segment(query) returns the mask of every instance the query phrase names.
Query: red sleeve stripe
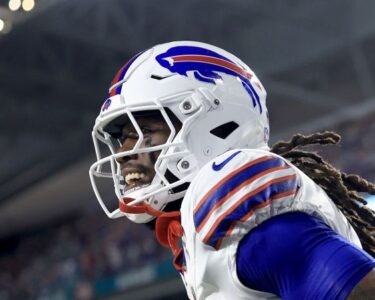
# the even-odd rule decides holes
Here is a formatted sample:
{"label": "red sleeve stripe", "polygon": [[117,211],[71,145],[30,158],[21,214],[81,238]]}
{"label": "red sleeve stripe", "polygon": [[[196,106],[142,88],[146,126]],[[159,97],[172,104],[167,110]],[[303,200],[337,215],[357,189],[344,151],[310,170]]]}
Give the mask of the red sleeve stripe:
{"label": "red sleeve stripe", "polygon": [[238,222],[243,222],[245,221],[253,215],[256,210],[265,207],[271,203],[272,201],[284,198],[288,196],[291,196],[297,193],[298,189],[296,189],[290,191],[278,194],[271,197],[264,203],[257,205],[259,206],[254,207],[254,210],[252,210],[245,216],[238,221],[234,221],[228,231],[226,232],[224,237],[220,238],[215,246],[216,250],[220,249],[222,243],[224,239],[225,238],[230,236],[235,228]]}
{"label": "red sleeve stripe", "polygon": [[213,206],[210,211],[205,217],[204,219],[197,228],[197,232],[200,232],[201,230],[209,219],[211,215],[215,212],[216,209],[222,205],[225,201],[231,197],[241,189],[245,186],[253,182],[259,178],[264,176],[268,174],[279,170],[291,168],[290,167],[289,165],[281,165],[283,166],[278,166],[264,171],[252,177],[251,177],[233,190],[225,195],[222,199]]}
{"label": "red sleeve stripe", "polygon": [[274,157],[270,155],[268,156],[264,156],[248,163],[237,169],[226,176],[222,179],[209,190],[205,195],[199,202],[197,206],[196,206],[194,210],[194,215],[198,211],[205,202],[218,188],[231,178],[240,173],[244,170],[256,164],[273,158]]}
{"label": "red sleeve stripe", "polygon": [[233,230],[238,222],[244,222],[250,218],[255,212],[258,208],[259,209],[263,208],[269,205],[272,201],[284,198],[288,196],[291,196],[295,194],[298,190],[299,189],[295,189],[293,190],[277,194],[272,196],[266,200],[267,201],[256,206],[251,210],[243,217],[239,220],[238,221],[234,221],[231,226],[225,234],[225,238],[226,237],[230,236]]}
{"label": "red sleeve stripe", "polygon": [[212,236],[215,232],[217,228],[222,222],[225,218],[232,214],[235,210],[245,202],[252,198],[252,197],[257,195],[259,193],[263,192],[273,185],[274,184],[298,178],[296,174],[292,174],[294,175],[285,176],[271,180],[254,190],[246,194],[242,197],[229,209],[217,219],[203,240],[203,242],[208,244],[208,243]]}

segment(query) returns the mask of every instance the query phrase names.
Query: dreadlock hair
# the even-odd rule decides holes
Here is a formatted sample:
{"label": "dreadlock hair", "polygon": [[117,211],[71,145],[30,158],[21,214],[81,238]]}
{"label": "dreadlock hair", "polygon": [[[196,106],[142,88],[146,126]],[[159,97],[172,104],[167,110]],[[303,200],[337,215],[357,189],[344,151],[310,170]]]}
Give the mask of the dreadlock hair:
{"label": "dreadlock hair", "polygon": [[369,182],[358,175],[344,173],[334,167],[314,152],[304,151],[296,148],[317,144],[323,145],[332,144],[338,144],[342,138],[335,132],[325,131],[327,132],[317,133],[306,136],[299,134],[294,135],[291,140],[287,142],[283,141],[277,142],[272,146],[271,151],[287,159],[301,170],[321,187],[322,187],[335,204],[345,216],[358,234],[364,250],[375,258],[375,212],[364,205],[368,203],[357,193],[360,192],[375,194],[375,185]]}

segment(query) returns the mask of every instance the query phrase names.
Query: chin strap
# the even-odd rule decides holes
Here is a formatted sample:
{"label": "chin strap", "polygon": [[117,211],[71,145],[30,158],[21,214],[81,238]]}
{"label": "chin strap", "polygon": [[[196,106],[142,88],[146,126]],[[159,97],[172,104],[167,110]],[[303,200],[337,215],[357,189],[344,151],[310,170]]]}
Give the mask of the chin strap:
{"label": "chin strap", "polygon": [[119,207],[120,211],[124,213],[135,214],[143,214],[145,213],[155,217],[156,219],[156,228],[155,226],[156,237],[159,243],[164,246],[170,248],[174,257],[174,266],[178,271],[183,272],[186,270],[184,263],[184,256],[182,248],[179,243],[183,235],[183,229],[181,225],[181,215],[179,211],[168,212],[164,212],[157,210],[153,208],[148,204],[143,202],[133,205],[128,204],[135,200],[132,198],[125,198],[119,202]]}
{"label": "chin strap", "polygon": [[135,200],[136,199],[130,198],[123,198],[123,201],[119,201],[119,207],[120,211],[124,213],[135,214],[148,214],[154,217],[158,217],[162,215],[163,213],[164,212],[155,209],[148,204],[144,202],[139,203],[134,205],[130,205],[128,204]]}
{"label": "chin strap", "polygon": [[155,229],[156,233],[156,237],[159,243],[164,246],[170,248],[174,257],[174,266],[178,271],[182,272],[186,271],[184,264],[184,255],[183,250],[179,243],[183,235],[183,229],[181,225],[181,216],[179,211],[174,211],[172,212],[167,212],[158,217],[156,221],[156,225]]}

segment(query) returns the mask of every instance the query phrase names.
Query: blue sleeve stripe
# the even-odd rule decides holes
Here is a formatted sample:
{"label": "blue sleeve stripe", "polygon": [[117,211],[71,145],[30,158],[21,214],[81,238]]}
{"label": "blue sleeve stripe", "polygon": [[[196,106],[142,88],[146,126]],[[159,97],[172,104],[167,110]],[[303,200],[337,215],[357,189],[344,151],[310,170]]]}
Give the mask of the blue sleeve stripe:
{"label": "blue sleeve stripe", "polygon": [[209,191],[199,203],[194,211],[194,222],[197,232],[200,232],[204,223],[204,219],[208,217],[213,211],[232,195],[243,187],[249,184],[258,178],[272,172],[280,169],[289,167],[284,161],[279,158],[268,156],[262,158],[262,160],[253,161],[245,165],[245,168],[241,168],[239,172],[237,171],[231,173]]}
{"label": "blue sleeve stripe", "polygon": [[217,220],[212,227],[203,240],[203,242],[219,250],[223,238],[230,235],[235,225],[238,221],[243,222],[247,220],[254,212],[257,209],[265,207],[273,201],[282,197],[294,196],[298,189],[297,177],[295,173],[294,175],[285,176],[270,181],[255,190],[250,192],[242,197],[235,205],[219,218]]}

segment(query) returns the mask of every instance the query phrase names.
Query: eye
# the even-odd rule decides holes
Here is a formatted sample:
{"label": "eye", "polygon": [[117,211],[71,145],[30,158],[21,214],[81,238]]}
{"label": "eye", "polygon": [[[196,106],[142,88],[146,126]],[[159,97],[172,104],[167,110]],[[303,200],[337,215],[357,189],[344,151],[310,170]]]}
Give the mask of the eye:
{"label": "eye", "polygon": [[135,130],[133,131],[124,130],[121,135],[121,136],[118,137],[118,140],[120,145],[124,144],[124,142],[128,139],[138,139],[138,134]]}
{"label": "eye", "polygon": [[141,130],[143,134],[148,134],[152,133],[152,129],[151,129],[147,127],[141,127]]}
{"label": "eye", "polygon": [[[135,129],[130,129],[128,130],[124,130],[121,136],[121,137],[118,138],[119,143],[122,144],[127,140],[125,139],[137,139],[140,137]],[[146,136],[152,133],[153,131],[151,128],[147,127],[143,127],[141,126],[140,128],[144,136]]]}

